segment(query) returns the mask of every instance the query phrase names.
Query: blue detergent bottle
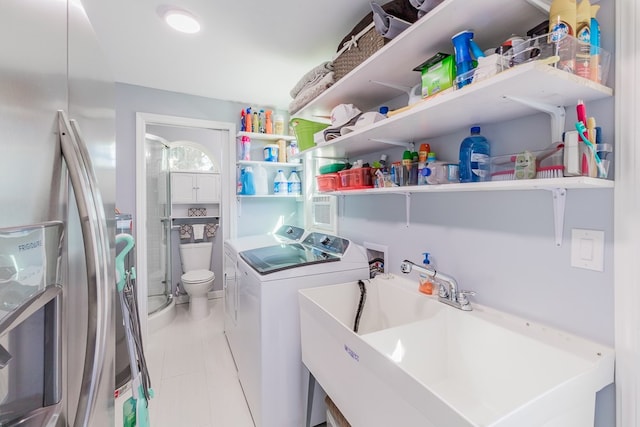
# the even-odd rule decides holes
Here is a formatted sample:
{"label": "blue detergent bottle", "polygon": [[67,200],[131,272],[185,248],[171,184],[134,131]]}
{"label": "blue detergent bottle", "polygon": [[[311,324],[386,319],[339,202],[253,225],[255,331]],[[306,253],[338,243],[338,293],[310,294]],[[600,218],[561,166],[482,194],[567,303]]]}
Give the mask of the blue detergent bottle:
{"label": "blue detergent bottle", "polygon": [[470,128],[470,135],[463,140],[460,146],[459,163],[459,175],[461,183],[490,181],[489,167],[490,147],[489,141],[484,136],[480,135],[480,126],[475,126]]}
{"label": "blue detergent bottle", "polygon": [[254,195],[256,194],[254,177],[252,169],[249,165],[244,170],[242,182],[242,193],[240,194],[247,195]]}

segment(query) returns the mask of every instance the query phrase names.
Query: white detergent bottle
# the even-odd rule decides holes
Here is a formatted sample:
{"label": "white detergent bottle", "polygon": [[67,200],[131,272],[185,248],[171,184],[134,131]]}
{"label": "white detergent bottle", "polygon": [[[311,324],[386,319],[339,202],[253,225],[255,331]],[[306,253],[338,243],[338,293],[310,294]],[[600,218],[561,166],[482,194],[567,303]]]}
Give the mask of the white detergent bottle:
{"label": "white detergent bottle", "polygon": [[268,186],[268,175],[266,170],[263,166],[259,165],[255,168],[254,174],[255,192],[256,195],[268,195],[269,191]]}
{"label": "white detergent bottle", "polygon": [[273,193],[276,195],[288,195],[288,181],[283,172],[283,170],[279,169],[274,179],[274,189]]}
{"label": "white detergent bottle", "polygon": [[294,169],[290,174],[290,175],[288,179],[288,193],[292,195],[301,195],[301,182],[297,173]]}

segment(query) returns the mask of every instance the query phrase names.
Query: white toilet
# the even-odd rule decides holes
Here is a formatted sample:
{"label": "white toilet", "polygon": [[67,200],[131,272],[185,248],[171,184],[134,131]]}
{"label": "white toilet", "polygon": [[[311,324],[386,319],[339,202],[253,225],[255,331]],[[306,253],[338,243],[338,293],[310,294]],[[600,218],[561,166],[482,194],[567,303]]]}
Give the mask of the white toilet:
{"label": "white toilet", "polygon": [[184,273],[181,277],[181,282],[185,290],[189,296],[189,308],[190,316],[194,319],[201,319],[207,317],[209,313],[208,300],[207,293],[214,281],[215,277],[214,273],[209,270],[211,262],[212,246],[212,242],[180,244],[180,253],[182,268]]}

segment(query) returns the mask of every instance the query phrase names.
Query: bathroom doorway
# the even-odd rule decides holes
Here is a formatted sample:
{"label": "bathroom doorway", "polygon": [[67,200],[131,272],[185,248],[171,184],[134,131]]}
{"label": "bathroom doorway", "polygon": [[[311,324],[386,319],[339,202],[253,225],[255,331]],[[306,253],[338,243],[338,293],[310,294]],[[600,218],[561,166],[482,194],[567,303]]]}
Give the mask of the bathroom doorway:
{"label": "bathroom doorway", "polygon": [[136,244],[136,258],[140,312],[149,314],[142,322],[144,334],[159,329],[171,321],[175,314],[176,286],[181,274],[181,266],[177,249],[180,241],[176,226],[171,216],[170,171],[175,170],[198,170],[208,166],[191,159],[186,153],[202,151],[204,160],[210,155],[221,178],[221,197],[219,207],[219,226],[215,241],[212,268],[219,280],[214,281],[214,294],[217,288],[222,295],[222,242],[229,237],[230,230],[235,226],[235,208],[231,202],[231,189],[235,180],[235,169],[231,167],[235,154],[235,124],[142,113],[136,113],[137,134],[136,139],[136,222],[135,232]]}

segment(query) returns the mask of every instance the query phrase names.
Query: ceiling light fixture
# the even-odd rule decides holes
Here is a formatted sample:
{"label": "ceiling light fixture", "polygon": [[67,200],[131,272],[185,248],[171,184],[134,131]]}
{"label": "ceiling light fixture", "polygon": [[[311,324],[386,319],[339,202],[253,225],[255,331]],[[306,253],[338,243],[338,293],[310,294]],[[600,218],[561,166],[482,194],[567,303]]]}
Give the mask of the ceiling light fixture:
{"label": "ceiling light fixture", "polygon": [[169,9],[164,14],[164,20],[169,26],[178,31],[190,34],[200,32],[200,24],[194,15],[184,10],[176,9]]}

